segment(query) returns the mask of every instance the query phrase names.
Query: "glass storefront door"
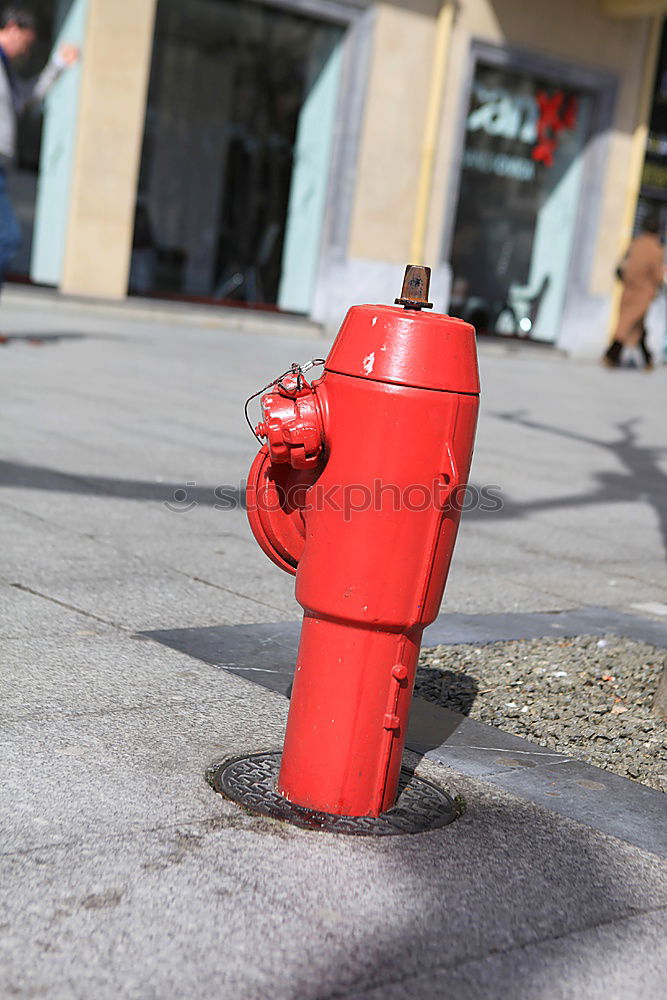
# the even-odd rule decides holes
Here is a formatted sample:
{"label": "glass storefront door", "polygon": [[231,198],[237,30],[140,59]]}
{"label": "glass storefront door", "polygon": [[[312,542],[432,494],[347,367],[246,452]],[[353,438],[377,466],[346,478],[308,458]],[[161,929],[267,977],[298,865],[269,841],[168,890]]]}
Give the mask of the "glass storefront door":
{"label": "glass storefront door", "polygon": [[450,312],[472,322],[480,333],[526,336],[552,342],[558,334],[569,269],[583,167],[582,154],[589,134],[593,96],[585,91],[560,84],[539,75],[479,62],[476,66],[467,116],[459,198],[451,252],[452,280]]}
{"label": "glass storefront door", "polygon": [[169,294],[259,305],[282,306],[306,313],[309,303],[308,275],[294,281],[303,247],[317,247],[325,203],[328,160],[325,154],[333,131],[342,29],[323,21],[246,0],[159,0],[138,192],[129,290],[138,294]]}

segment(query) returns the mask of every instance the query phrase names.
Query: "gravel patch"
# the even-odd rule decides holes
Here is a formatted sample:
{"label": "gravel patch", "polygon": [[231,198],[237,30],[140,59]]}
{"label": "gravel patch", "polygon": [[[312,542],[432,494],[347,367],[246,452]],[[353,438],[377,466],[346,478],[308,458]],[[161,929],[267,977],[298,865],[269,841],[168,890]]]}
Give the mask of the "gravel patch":
{"label": "gravel patch", "polygon": [[632,640],[610,635],[555,639],[504,641],[481,646],[467,645],[443,646],[422,650],[414,692],[422,698],[633,780],[667,793],[667,724],[651,714],[651,706],[661,673],[667,661],[667,651]]}

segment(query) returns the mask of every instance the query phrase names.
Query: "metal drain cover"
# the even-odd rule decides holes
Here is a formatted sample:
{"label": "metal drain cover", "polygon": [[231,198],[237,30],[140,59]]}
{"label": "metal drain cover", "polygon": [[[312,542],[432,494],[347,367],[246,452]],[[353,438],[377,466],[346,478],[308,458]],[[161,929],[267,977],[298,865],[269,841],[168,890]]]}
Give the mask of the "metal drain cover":
{"label": "metal drain cover", "polygon": [[455,820],[460,811],[452,797],[429,781],[416,777],[407,768],[402,768],[397,803],[379,817],[355,817],[335,815],[300,807],[290,802],[277,792],[276,787],[281,757],[281,753],[257,753],[249,756],[225,760],[207,770],[207,779],[215,790],[252,812],[283,820],[301,827],[351,835],[386,836],[424,832],[445,826]]}

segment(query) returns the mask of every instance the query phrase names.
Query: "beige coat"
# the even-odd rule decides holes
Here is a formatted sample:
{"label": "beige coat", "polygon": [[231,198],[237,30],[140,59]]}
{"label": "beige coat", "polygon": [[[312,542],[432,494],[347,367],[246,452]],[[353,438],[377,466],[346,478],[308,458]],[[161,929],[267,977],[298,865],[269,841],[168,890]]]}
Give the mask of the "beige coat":
{"label": "beige coat", "polygon": [[614,338],[624,344],[631,346],[639,341],[643,317],[663,280],[664,270],[664,248],[655,234],[644,232],[633,240],[621,265],[623,287],[618,324]]}

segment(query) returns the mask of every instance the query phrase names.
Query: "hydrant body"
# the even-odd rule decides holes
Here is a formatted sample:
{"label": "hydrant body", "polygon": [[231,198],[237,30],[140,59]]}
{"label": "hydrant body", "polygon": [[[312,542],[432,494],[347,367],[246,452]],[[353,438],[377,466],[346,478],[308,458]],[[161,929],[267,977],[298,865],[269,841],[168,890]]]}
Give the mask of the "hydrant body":
{"label": "hydrant body", "polygon": [[324,375],[310,386],[297,377],[276,386],[262,399],[264,419],[257,431],[269,439],[252,466],[248,489],[248,511],[253,532],[267,554],[283,568],[296,574],[296,594],[304,615],[278,788],[290,801],[313,810],[352,816],[377,815],[394,805],[422,631],[438,613],[453,550],[472,455],[479,396],[474,330],[455,318],[384,306],[361,306],[350,309],[325,364]]}

